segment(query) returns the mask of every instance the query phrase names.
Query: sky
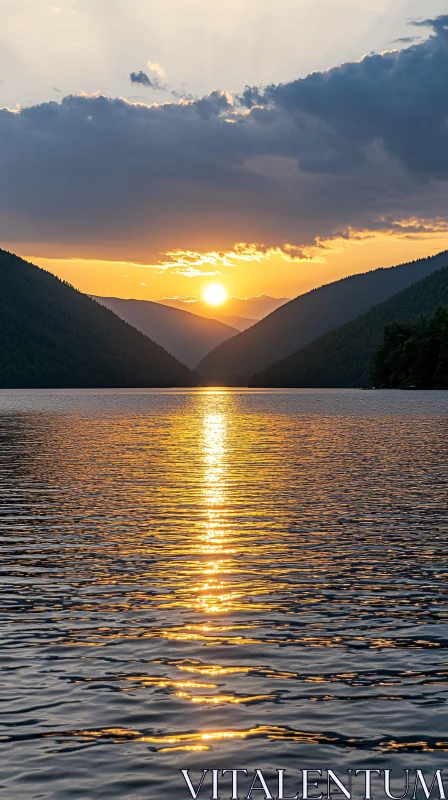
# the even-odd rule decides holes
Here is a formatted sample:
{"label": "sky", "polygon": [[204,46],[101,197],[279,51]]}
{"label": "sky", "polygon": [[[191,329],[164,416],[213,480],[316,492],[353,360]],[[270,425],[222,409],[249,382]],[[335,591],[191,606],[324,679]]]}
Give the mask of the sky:
{"label": "sky", "polygon": [[0,0],[0,245],[30,259],[88,293],[155,300],[170,298],[195,300],[209,283],[220,283],[233,297],[291,297],[345,275],[404,262],[448,248],[448,0],[54,0]]}

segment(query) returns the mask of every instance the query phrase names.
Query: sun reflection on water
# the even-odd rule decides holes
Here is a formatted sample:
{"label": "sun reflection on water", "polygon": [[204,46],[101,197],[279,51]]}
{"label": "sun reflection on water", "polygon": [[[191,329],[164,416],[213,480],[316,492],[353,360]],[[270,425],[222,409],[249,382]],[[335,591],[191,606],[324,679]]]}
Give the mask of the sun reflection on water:
{"label": "sun reflection on water", "polygon": [[207,413],[203,420],[203,458],[204,466],[203,493],[205,518],[203,524],[203,532],[199,534],[201,555],[208,559],[201,564],[201,571],[204,577],[198,587],[197,608],[208,614],[216,614],[230,611],[232,607],[232,595],[223,576],[223,557],[227,542],[227,516],[226,493],[225,489],[227,421],[224,413]]}
{"label": "sun reflection on water", "polygon": [[[117,743],[129,759],[129,743],[144,744],[145,770],[149,753],[154,769],[167,769],[158,753],[190,753],[231,748],[249,760],[256,751],[268,762],[275,743],[304,759],[311,748],[332,747],[336,758],[374,758],[401,763],[402,754],[448,751],[442,731],[447,699],[443,692],[447,676],[443,645],[446,574],[445,500],[446,420],[424,413],[390,418],[386,393],[357,393],[344,401],[342,393],[331,401],[320,395],[239,393],[226,390],[200,390],[183,394],[111,396],[83,400],[82,413],[72,408],[77,396],[50,397],[36,396],[37,413],[0,418],[0,499],[3,505],[2,575],[6,589],[2,598],[7,656],[1,675],[0,700],[12,709],[2,725],[21,771],[26,757],[67,748],[85,758],[97,744]],[[359,412],[359,403],[375,404],[375,416]],[[113,778],[119,767],[115,757],[108,760]],[[43,700],[36,710],[36,692]]]}

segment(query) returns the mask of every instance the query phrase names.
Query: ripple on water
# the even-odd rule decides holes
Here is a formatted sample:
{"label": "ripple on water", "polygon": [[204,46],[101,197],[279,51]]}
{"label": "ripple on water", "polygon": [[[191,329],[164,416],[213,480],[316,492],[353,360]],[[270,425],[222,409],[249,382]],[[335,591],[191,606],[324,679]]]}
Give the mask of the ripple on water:
{"label": "ripple on water", "polygon": [[274,768],[291,765],[375,766],[411,766],[411,753],[419,752],[419,765],[442,766],[439,753],[447,751],[446,718],[448,660],[446,656],[447,499],[447,393],[343,392],[262,392],[220,390],[175,392],[0,392],[0,515],[2,647],[0,653],[0,740],[8,762],[0,771],[0,783],[11,800],[23,798],[179,797],[178,769],[224,765]]}

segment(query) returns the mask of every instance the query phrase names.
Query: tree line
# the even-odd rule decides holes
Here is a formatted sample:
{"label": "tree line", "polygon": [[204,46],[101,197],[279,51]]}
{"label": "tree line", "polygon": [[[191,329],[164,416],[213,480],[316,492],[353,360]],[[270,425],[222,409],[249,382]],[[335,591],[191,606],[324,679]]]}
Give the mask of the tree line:
{"label": "tree line", "polygon": [[396,321],[387,325],[384,330],[383,341],[373,354],[371,365],[371,378],[374,388],[424,389],[448,389],[448,307],[439,307],[433,316],[422,316],[413,321],[407,322]]}

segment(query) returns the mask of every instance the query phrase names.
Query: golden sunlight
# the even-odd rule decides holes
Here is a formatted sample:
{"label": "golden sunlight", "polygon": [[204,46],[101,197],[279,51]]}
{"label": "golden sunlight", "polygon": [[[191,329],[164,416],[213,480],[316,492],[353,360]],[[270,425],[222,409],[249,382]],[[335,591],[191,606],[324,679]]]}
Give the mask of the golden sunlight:
{"label": "golden sunlight", "polygon": [[203,293],[203,297],[206,302],[211,305],[221,305],[227,298],[227,293],[223,286],[217,283],[207,285]]}

